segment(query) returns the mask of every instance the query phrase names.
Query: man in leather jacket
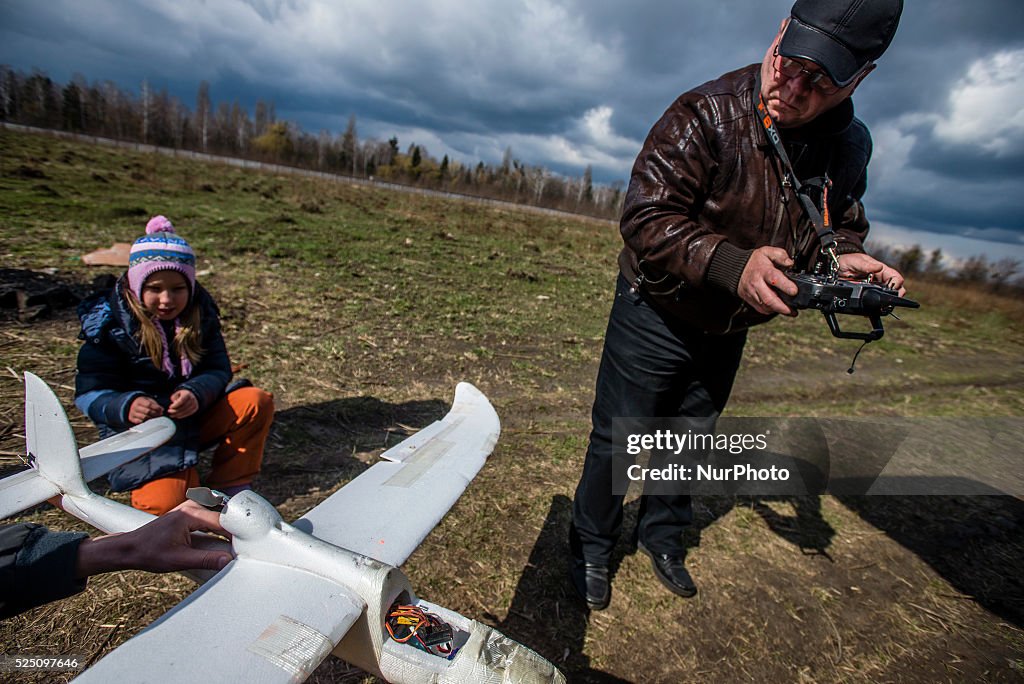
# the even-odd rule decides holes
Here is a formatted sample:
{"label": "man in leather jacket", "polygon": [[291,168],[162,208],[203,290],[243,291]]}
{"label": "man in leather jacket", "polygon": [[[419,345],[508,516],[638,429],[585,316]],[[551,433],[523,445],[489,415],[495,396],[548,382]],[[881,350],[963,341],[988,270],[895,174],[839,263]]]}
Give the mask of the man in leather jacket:
{"label": "man in leather jacket", "polygon": [[[851,96],[893,39],[902,9],[902,0],[797,0],[760,63],[734,71],[681,95],[652,128],[633,167],[620,228],[625,243],[619,258],[620,272],[597,382],[589,447],[574,502],[570,536],[573,586],[592,610],[604,609],[610,601],[609,562],[622,525],[624,495],[613,493],[612,419],[626,417],[705,417],[713,421],[724,410],[742,354],[747,329],[780,314],[795,315],[778,294],[796,295],[796,285],[784,275],[787,270],[808,270],[824,256],[820,237],[796,194],[797,188],[814,195],[814,202],[832,221],[829,258],[843,277],[868,277],[903,291],[901,274],[862,252],[868,225],[861,202],[872,143],[866,126],[854,117]],[[693,518],[688,494],[660,494],[641,497],[636,534],[639,548],[651,556],[655,575],[674,594],[691,597],[697,590],[684,565],[683,529]],[[819,177],[817,194],[801,182]]]}

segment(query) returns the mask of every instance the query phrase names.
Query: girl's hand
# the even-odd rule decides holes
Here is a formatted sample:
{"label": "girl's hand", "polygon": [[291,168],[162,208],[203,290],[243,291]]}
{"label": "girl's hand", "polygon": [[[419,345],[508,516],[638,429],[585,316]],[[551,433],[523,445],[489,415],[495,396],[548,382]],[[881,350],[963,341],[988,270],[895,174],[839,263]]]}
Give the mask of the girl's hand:
{"label": "girl's hand", "polygon": [[153,398],[145,396],[140,396],[133,400],[129,408],[128,415],[128,421],[133,424],[139,424],[147,420],[163,415],[163,408]]}
{"label": "girl's hand", "polygon": [[199,407],[198,400],[192,392],[186,389],[179,389],[171,395],[171,402],[168,408],[168,415],[173,418],[180,419],[190,416],[197,412]]}

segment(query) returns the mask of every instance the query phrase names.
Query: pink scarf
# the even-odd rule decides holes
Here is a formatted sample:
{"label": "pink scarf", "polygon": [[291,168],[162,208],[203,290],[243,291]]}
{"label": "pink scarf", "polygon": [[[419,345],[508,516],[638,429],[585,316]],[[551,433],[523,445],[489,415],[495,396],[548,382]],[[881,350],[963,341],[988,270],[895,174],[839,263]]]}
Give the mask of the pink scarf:
{"label": "pink scarf", "polygon": [[[171,345],[168,340],[161,321],[155,315],[152,320],[162,339],[163,357],[163,368],[170,378],[174,376],[174,367],[170,357],[169,351]],[[192,364],[183,352],[180,359],[180,365],[182,376],[186,378],[190,377],[192,370]],[[175,336],[179,333],[182,327],[179,317],[174,320]]]}

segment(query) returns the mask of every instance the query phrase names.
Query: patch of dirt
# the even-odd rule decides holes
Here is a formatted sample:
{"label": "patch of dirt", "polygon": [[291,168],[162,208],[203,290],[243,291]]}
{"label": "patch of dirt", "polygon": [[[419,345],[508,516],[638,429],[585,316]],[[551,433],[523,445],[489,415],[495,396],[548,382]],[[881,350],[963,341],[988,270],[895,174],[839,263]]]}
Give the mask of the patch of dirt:
{"label": "patch of dirt", "polygon": [[919,357],[896,361],[890,356],[871,356],[869,346],[860,359],[853,374],[846,373],[850,361],[839,355],[821,356],[809,355],[799,361],[755,368],[741,367],[730,401],[730,412],[735,406],[760,405],[797,399],[814,405],[834,397],[837,403],[867,400],[874,403],[875,408],[866,407],[865,414],[885,412],[894,408],[893,399],[911,395],[918,397],[931,393],[955,397],[966,386],[980,386],[1024,391],[1024,364],[1017,355],[956,355]]}

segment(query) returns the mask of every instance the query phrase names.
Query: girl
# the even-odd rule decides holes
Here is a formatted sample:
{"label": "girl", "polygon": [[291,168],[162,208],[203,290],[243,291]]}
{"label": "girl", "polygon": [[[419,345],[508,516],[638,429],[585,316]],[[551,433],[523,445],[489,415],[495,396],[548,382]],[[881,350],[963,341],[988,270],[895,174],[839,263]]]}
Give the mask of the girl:
{"label": "girl", "polygon": [[129,268],[110,292],[97,295],[79,305],[83,344],[78,355],[75,405],[96,424],[103,438],[155,417],[167,415],[177,423],[177,433],[167,444],[130,463],[113,470],[107,477],[114,492],[132,490],[132,506],[160,516],[185,500],[185,489],[200,485],[195,466],[201,449],[217,444],[207,485],[231,495],[249,487],[260,467],[274,409],[271,395],[243,380],[229,385],[232,373],[220,327],[218,308],[209,293],[195,279],[195,256],[189,244],[176,233],[169,219],[157,215],[146,225],[146,235],[136,240],[130,251]]}

